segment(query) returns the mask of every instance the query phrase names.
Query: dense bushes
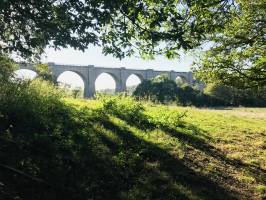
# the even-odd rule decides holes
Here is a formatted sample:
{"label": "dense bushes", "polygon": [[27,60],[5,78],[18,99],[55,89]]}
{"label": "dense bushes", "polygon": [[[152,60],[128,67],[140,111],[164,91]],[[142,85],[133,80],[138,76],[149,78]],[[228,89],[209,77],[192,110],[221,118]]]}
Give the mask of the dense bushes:
{"label": "dense bushes", "polygon": [[6,56],[0,53],[0,81],[1,83],[0,87],[3,83],[4,84],[9,80],[13,73],[16,68],[16,66],[14,62]]}
{"label": "dense bushes", "polygon": [[137,99],[148,100],[153,102],[166,103],[170,103],[184,106],[188,106],[192,105],[197,106],[225,106],[229,104],[224,101],[219,99],[205,94],[201,91],[193,88],[188,85],[184,84],[179,86],[173,81],[164,76],[163,76],[150,80],[144,80],[136,89],[133,94]]}
{"label": "dense bushes", "polygon": [[239,89],[232,87],[222,85],[218,83],[211,83],[213,84],[208,84],[204,90],[205,91],[203,92],[212,97],[214,97],[225,102],[230,105],[235,106],[239,106],[239,105],[243,106],[254,107],[256,106],[261,107],[265,107],[266,105],[266,88],[262,88],[252,89],[249,88],[245,89]]}
{"label": "dense bushes", "polygon": [[82,126],[80,121],[76,120],[76,116],[81,116],[82,112],[77,115],[77,110],[69,106],[66,106],[61,97],[63,96],[62,92],[50,83],[41,79],[37,79],[33,81],[27,81],[15,80],[11,72],[14,66],[11,60],[7,59],[4,65],[8,70],[2,71],[0,83],[0,161],[0,179],[1,183],[0,192],[0,199],[74,199],[80,195],[79,188],[73,193],[71,189],[66,186],[66,183],[73,184],[77,180],[68,174],[74,173],[73,168],[68,163],[80,159],[75,154],[78,144],[74,142],[74,138],[81,137],[80,130]]}
{"label": "dense bushes", "polygon": [[140,99],[150,100],[155,102],[159,102],[161,103],[175,101],[176,91],[177,87],[175,82],[170,80],[166,77],[165,76],[162,76],[158,77],[154,78],[156,79],[148,80],[143,80],[143,82],[139,85],[138,85],[136,89],[132,94]]}
{"label": "dense bushes", "polygon": [[156,107],[156,110],[149,110],[149,112],[146,111],[143,103],[139,102],[135,100],[131,97],[126,97],[122,95],[116,96],[112,96],[100,95],[96,98],[101,101],[103,106],[102,107],[102,112],[107,113],[111,115],[114,115],[126,121],[130,124],[138,125],[139,127],[148,129],[151,127],[162,127],[167,126],[176,127],[182,123],[182,119],[187,113],[180,113],[176,111],[164,106],[160,106]]}
{"label": "dense bushes", "polygon": [[177,105],[188,106],[206,107],[221,106],[228,106],[229,104],[224,101],[219,99],[215,97],[210,97],[212,96],[207,95],[201,91],[193,88],[187,85],[183,85],[183,86],[177,88],[176,98],[177,104]]}
{"label": "dense bushes", "polygon": [[169,103],[174,104],[185,106],[209,107],[218,106],[266,106],[266,89],[261,89],[256,91],[249,89],[242,90],[229,87],[222,86],[218,84],[212,84],[207,86],[204,91],[198,90],[186,84],[181,85],[177,85],[174,81],[170,80],[166,77],[162,76],[151,80],[144,80],[136,89],[133,94],[137,99],[148,100],[154,102],[164,103],[169,104]]}
{"label": "dense bushes", "polygon": [[137,120],[141,120],[143,113],[144,109],[143,105],[139,102],[137,102],[133,99],[129,97],[123,97],[123,95],[116,96],[98,95],[97,99],[101,101],[103,103],[103,107],[102,109],[107,113],[116,115],[122,118],[128,120],[132,120],[130,121],[134,122]]}

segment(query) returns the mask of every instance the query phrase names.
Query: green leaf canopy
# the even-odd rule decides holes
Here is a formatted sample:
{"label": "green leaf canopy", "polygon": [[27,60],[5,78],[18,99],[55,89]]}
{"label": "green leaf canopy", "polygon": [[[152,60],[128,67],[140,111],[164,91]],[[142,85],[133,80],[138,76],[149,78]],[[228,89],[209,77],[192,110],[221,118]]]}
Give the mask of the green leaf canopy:
{"label": "green leaf canopy", "polygon": [[85,50],[89,44],[98,45],[102,46],[104,54],[112,54],[119,58],[132,55],[135,52],[139,52],[142,57],[151,57],[157,54],[163,54],[170,58],[178,56],[178,50],[181,49],[187,50],[200,45],[200,41],[205,38],[206,34],[217,30],[221,28],[226,20],[233,3],[227,0],[120,0],[16,0],[1,0],[0,5],[0,50],[7,52],[15,52],[21,56],[27,58],[38,55],[44,52],[45,47],[62,48],[71,47],[81,50]]}

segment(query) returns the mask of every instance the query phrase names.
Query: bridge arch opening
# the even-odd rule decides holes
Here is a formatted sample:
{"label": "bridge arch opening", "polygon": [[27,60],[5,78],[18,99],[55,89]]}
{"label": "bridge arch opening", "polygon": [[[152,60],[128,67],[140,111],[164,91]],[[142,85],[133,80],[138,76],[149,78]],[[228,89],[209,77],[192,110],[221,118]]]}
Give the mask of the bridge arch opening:
{"label": "bridge arch opening", "polygon": [[33,80],[37,75],[37,73],[35,71],[27,69],[21,69],[14,71],[14,77],[15,79],[26,80]]}
{"label": "bridge arch opening", "polygon": [[117,83],[116,85],[116,80],[114,76],[108,73],[104,73],[106,72],[102,73],[96,78],[95,83],[95,89],[96,93],[101,93],[114,95],[116,91]]}
{"label": "bridge arch opening", "polygon": [[59,86],[60,87],[64,89],[69,95],[75,97],[73,98],[84,97],[84,90],[85,84],[83,78],[78,73],[71,71],[66,71],[62,73],[57,77],[57,82]]}
{"label": "bridge arch opening", "polygon": [[143,78],[142,76],[136,74],[132,74],[127,78],[126,83],[126,90],[127,94],[132,95],[132,94],[140,83],[142,82]]}
{"label": "bridge arch opening", "polygon": [[176,84],[179,86],[181,86],[188,83],[186,78],[182,76],[178,75],[175,79]]}

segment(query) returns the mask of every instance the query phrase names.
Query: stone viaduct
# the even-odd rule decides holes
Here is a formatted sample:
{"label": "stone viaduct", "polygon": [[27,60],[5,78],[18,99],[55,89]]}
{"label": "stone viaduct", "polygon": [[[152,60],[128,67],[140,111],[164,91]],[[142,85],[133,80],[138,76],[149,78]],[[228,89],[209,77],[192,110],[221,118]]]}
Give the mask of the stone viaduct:
{"label": "stone viaduct", "polygon": [[[112,76],[115,81],[116,85],[115,92],[121,92],[126,91],[126,82],[129,76],[133,74],[137,76],[141,81],[146,79],[150,79],[155,77],[159,75],[166,75],[172,80],[176,80],[177,76],[181,78],[189,84],[192,84],[194,81],[192,74],[192,72],[187,72],[165,71],[158,71],[151,69],[146,69],[142,70],[138,69],[116,68],[98,67],[91,65],[86,66],[64,65],[60,65],[53,63],[47,63],[52,73],[56,80],[63,73],[67,71],[75,72],[83,79],[84,85],[84,97],[88,98],[94,96],[95,92],[95,82],[98,76],[103,73],[106,73]],[[19,69],[26,69],[30,70],[35,71],[34,66],[30,64],[19,63]]]}

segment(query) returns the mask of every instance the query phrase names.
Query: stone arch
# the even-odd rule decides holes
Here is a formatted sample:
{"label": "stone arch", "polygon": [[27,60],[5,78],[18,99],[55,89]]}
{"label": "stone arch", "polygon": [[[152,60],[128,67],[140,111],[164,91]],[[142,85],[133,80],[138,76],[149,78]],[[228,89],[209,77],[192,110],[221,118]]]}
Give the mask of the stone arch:
{"label": "stone arch", "polygon": [[144,77],[140,74],[134,73],[132,73],[127,76],[125,82],[126,80],[126,87],[127,85],[128,80],[129,80],[133,77],[137,78],[140,82],[141,83],[144,79]]}
{"label": "stone arch", "polygon": [[86,80],[82,73],[79,72],[74,70],[65,70],[63,71],[62,71],[59,73],[55,75],[56,80],[57,80],[59,76],[60,76],[66,72],[70,72],[76,74],[81,78],[85,85]]}
{"label": "stone arch", "polygon": [[130,73],[127,77],[126,79],[127,81],[129,77],[133,75],[134,76],[138,77],[140,81],[143,81],[145,79],[143,75],[139,73]]}
{"label": "stone arch", "polygon": [[38,74],[37,73],[34,69],[26,68],[26,67],[24,68],[22,67],[14,71],[14,74],[15,78],[20,79],[31,79],[31,80],[35,78]]}
{"label": "stone arch", "polygon": [[134,92],[136,88],[144,79],[145,78],[141,75],[136,73],[133,73],[128,76],[127,77],[125,83],[125,87],[127,94],[131,94],[130,95]]}
{"label": "stone arch", "polygon": [[[85,88],[87,84],[83,75],[76,71],[72,70],[65,70],[60,73],[55,77],[58,84],[58,85],[67,89],[69,89],[69,92],[74,95],[73,96],[77,97],[77,95],[83,97],[84,97],[85,89]],[[80,92],[77,91],[80,90]],[[60,80],[61,78],[61,82]],[[64,76],[66,77],[63,77]]]}
{"label": "stone arch", "polygon": [[[96,75],[94,83],[95,87],[95,91],[99,91],[98,92],[101,90],[109,90],[105,92],[112,94],[118,91],[119,84],[119,80],[117,76],[112,73],[103,71],[102,72],[97,75]],[[99,82],[102,77],[104,78],[108,78],[109,79],[107,83],[110,87],[111,86],[110,88],[107,87],[102,84],[101,83],[103,82]],[[101,85],[96,85],[99,83]],[[115,87],[112,87],[113,85]]]}

